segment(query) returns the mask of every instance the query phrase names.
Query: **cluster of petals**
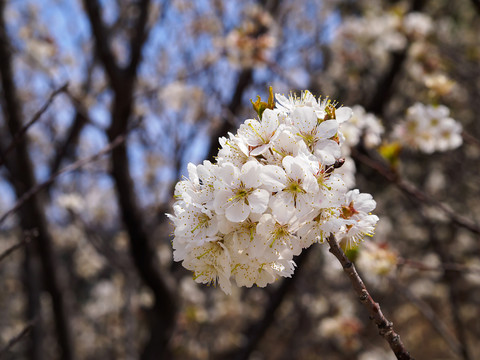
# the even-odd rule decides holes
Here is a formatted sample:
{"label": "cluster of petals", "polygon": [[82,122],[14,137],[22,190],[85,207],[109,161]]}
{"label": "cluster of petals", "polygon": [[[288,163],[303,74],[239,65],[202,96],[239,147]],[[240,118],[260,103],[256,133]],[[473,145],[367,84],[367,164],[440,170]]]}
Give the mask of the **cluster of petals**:
{"label": "cluster of petals", "polygon": [[256,119],[248,119],[241,125],[236,133],[220,139],[220,149],[215,163],[204,161],[201,165],[188,164],[189,177],[177,183],[175,190],[176,201],[173,207],[173,214],[168,215],[174,226],[174,261],[182,261],[183,266],[192,271],[194,280],[200,283],[219,285],[224,292],[230,293],[233,279],[238,286],[258,286],[263,287],[281,277],[291,277],[295,267],[293,256],[299,255],[301,251],[333,234],[348,246],[355,246],[367,235],[372,235],[378,218],[370,212],[377,206],[371,195],[348,189],[339,170],[343,163],[341,147],[345,140],[339,127],[352,117],[352,109],[345,107],[337,107],[328,99],[317,99],[306,90],[299,97],[292,95],[288,97],[277,94],[275,107],[267,108]]}
{"label": "cluster of petals", "polygon": [[436,151],[445,151],[454,149],[458,147],[462,144],[462,125],[450,117],[450,112],[448,108],[442,105],[435,106],[416,103],[407,110],[406,119],[398,124],[393,131],[393,135],[398,141],[404,145],[421,151],[427,153],[432,153]]}

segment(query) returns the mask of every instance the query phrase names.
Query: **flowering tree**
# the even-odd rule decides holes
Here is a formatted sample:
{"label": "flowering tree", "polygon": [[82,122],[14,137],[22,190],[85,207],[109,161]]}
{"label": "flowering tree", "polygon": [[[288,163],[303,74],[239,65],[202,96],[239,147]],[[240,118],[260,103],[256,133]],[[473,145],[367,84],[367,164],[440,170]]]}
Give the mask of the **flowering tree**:
{"label": "flowering tree", "polygon": [[305,358],[348,359],[439,358],[473,359],[478,338],[479,251],[480,219],[478,215],[480,130],[475,105],[480,102],[478,61],[480,4],[475,0],[460,2],[412,0],[398,1],[190,1],[181,0],[0,2],[0,127],[0,235],[0,357],[33,359],[74,358],[282,359]]}

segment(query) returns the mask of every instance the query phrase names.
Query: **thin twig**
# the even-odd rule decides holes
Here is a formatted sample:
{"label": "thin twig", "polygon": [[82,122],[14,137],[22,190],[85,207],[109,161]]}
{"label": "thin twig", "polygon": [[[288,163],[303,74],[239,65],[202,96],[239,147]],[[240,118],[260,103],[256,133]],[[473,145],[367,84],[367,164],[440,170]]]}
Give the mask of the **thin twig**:
{"label": "thin twig", "polygon": [[393,331],[393,323],[388,320],[383,314],[379,304],[374,301],[361,278],[356,270],[354,265],[347,257],[343,251],[339,246],[334,235],[332,235],[326,239],[330,246],[329,251],[338,259],[342,266],[344,271],[348,276],[357,295],[360,301],[368,311],[371,319],[374,321],[377,326],[380,335],[385,339],[396,356],[400,360],[409,360],[413,359],[409,353],[405,348],[398,334]]}
{"label": "thin twig", "polygon": [[67,166],[53,174],[45,181],[35,186],[28,191],[23,194],[17,201],[12,208],[2,215],[0,219],[0,225],[12,214],[18,210],[22,206],[33,196],[40,191],[45,188],[49,185],[54,182],[57,177],[65,173],[77,170],[79,168],[89,163],[98,160],[102,156],[110,152],[121,144],[125,141],[125,136],[120,134],[116,139],[101,150],[97,153],[91,156],[86,157],[75,162]]}
{"label": "thin twig", "polygon": [[25,124],[18,133],[16,133],[13,139],[0,158],[0,166],[4,164],[7,156],[17,145],[20,140],[31,126],[36,122],[37,122],[53,101],[56,96],[66,90],[68,86],[68,82],[59,88],[53,91],[45,103],[33,116],[30,121]]}
{"label": "thin twig", "polygon": [[472,144],[478,148],[480,148],[480,140],[479,140],[466,131],[462,131],[462,137],[466,143]]}
{"label": "thin twig", "polygon": [[1,253],[0,254],[0,262],[10,255],[11,254],[25,245],[29,243],[32,238],[38,235],[39,234],[34,231],[29,231],[24,233],[24,238],[20,241],[11,246]]}
{"label": "thin twig", "polygon": [[16,250],[22,247],[23,246],[27,243],[26,239],[25,239],[16,243],[10,247],[5,250],[4,252],[0,253],[0,262],[3,260]]}
{"label": "thin twig", "polygon": [[0,358],[7,354],[7,353],[14,345],[20,341],[31,331],[37,320],[33,318],[22,330],[22,331],[12,338],[8,342],[0,351]]}
{"label": "thin twig", "polygon": [[398,258],[397,263],[398,266],[408,266],[416,269],[422,271],[447,271],[461,272],[480,273],[480,267],[474,267],[462,264],[449,262],[450,263],[443,263],[439,266],[429,266],[419,261],[408,259],[402,258]]}
{"label": "thin twig", "polygon": [[415,305],[422,315],[430,322],[432,326],[445,341],[453,352],[457,355],[461,356],[462,353],[461,346],[457,339],[453,336],[444,322],[442,322],[429,305],[424,301],[415,295],[408,287],[403,285],[399,281],[394,278],[388,279],[394,284],[395,288],[399,289],[401,294],[405,296],[413,305]]}
{"label": "thin twig", "polygon": [[459,226],[463,227],[476,234],[480,235],[480,227],[470,220],[458,214],[445,204],[437,200],[414,185],[400,178],[399,174],[389,169],[383,164],[366,155],[362,154],[354,149],[352,149],[352,157],[375,170],[386,179],[393,184],[412,199],[421,204],[428,204],[438,208],[447,215],[452,222]]}

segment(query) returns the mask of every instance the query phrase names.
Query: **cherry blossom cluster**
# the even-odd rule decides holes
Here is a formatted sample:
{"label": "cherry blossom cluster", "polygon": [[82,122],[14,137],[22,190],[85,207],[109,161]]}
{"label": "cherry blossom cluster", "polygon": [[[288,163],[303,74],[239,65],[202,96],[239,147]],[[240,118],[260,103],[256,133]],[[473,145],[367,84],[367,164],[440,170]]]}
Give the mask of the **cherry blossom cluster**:
{"label": "cherry blossom cluster", "polygon": [[462,144],[462,125],[450,117],[450,110],[445,106],[441,105],[435,106],[417,103],[407,109],[406,120],[397,124],[393,131],[393,137],[403,144],[426,153],[432,153],[436,151],[445,151],[457,148]]}
{"label": "cherry blossom cluster", "polygon": [[352,109],[338,106],[328,99],[317,99],[307,90],[300,97],[276,95],[276,105],[271,94],[268,103],[261,102],[260,97],[254,105],[258,118],[245,120],[236,133],[220,139],[221,146],[215,163],[208,161],[196,166],[190,163],[188,167],[189,178],[176,183],[174,214],[169,216],[175,228],[173,241],[174,261],[183,261],[183,266],[192,271],[196,283],[219,284],[224,292],[231,293],[231,278],[240,286],[265,286],[281,276],[289,277],[293,274],[295,265],[293,257],[309,246],[334,234],[345,248],[356,246],[366,235],[371,236],[379,218],[370,212],[377,206],[371,195],[348,189],[339,170],[343,163],[341,147],[345,140],[339,126],[351,118]]}

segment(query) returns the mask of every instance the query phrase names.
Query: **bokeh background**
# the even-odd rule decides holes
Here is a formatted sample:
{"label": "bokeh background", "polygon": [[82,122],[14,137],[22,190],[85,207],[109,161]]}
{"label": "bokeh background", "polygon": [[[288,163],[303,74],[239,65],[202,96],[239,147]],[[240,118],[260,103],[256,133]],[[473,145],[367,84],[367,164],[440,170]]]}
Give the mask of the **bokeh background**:
{"label": "bokeh background", "polygon": [[[187,163],[213,160],[219,146],[218,139],[255,114],[249,99],[267,98],[269,85],[278,94],[309,89],[313,94],[327,96],[346,106],[359,105],[383,123],[382,148],[358,143],[352,150],[352,164],[356,165],[356,188],[374,195],[380,220],[374,237],[361,245],[354,261],[371,292],[415,359],[477,359],[480,355],[480,141],[480,1],[264,0],[255,1],[185,0],[0,0],[0,266],[0,358],[9,359],[350,359],[370,360],[395,358],[353,293],[350,283],[325,244],[316,244],[298,258],[295,275],[264,288],[235,288],[230,297],[214,287],[196,284],[188,271],[172,261],[171,227],[164,213],[172,212],[174,183],[186,174]],[[455,150],[428,154],[391,143],[391,130],[405,118],[406,109],[416,103],[448,106],[452,117],[463,125],[463,145]]]}

